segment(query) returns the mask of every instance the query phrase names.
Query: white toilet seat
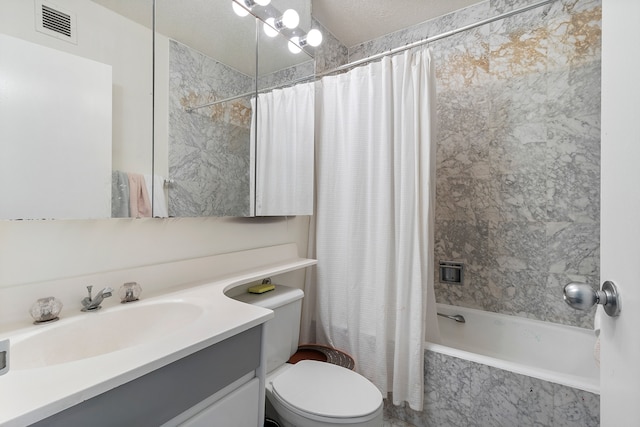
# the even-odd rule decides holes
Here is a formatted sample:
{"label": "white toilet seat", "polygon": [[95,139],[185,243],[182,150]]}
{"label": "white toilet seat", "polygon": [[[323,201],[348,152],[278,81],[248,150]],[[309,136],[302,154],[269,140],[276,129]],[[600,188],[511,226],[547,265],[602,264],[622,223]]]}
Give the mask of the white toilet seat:
{"label": "white toilet seat", "polygon": [[345,368],[332,364],[316,361],[306,360],[293,365],[270,380],[271,394],[279,403],[290,411],[304,418],[328,424],[349,424],[363,422],[376,418],[380,415],[382,404],[382,396],[379,390],[369,381],[357,373]]}

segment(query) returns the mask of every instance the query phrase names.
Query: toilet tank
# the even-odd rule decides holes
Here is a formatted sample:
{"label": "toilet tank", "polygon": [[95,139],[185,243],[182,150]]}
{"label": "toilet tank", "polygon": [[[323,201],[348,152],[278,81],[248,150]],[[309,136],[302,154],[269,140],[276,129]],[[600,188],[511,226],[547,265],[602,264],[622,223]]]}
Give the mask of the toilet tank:
{"label": "toilet tank", "polygon": [[274,310],[275,317],[266,322],[264,337],[266,357],[266,369],[267,373],[284,364],[297,350],[299,342],[300,323],[302,302],[304,294],[302,290],[281,285],[275,285],[275,289],[261,294],[245,293],[232,297],[236,300]]}

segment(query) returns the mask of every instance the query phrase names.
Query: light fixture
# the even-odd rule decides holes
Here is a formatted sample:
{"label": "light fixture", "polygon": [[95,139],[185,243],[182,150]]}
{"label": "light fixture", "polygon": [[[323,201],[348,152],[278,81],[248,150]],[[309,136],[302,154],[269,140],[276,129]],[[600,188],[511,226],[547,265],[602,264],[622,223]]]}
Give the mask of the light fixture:
{"label": "light fixture", "polygon": [[[312,29],[307,33],[296,29],[300,22],[300,15],[293,9],[288,9],[280,15],[279,11],[271,6],[267,8],[254,11],[253,8],[257,5],[265,7],[271,3],[271,0],[232,0],[232,5],[235,12],[241,16],[247,16],[250,12],[263,21],[263,31],[269,37],[274,37],[287,28],[283,35],[290,36],[295,33],[299,35],[290,38],[288,45],[289,50],[293,53],[300,53],[306,45],[315,47],[321,44],[323,37],[321,32],[316,29]],[[270,16],[267,19],[264,15]]]}
{"label": "light fixture", "polygon": [[290,52],[296,54],[302,51],[304,46],[310,45],[311,46],[316,47],[320,45],[322,41],[322,34],[319,30],[315,29],[311,29],[307,34],[301,37],[295,36],[290,38],[288,45]]}
{"label": "light fixture", "polygon": [[249,13],[249,11],[234,1],[232,1],[232,6],[233,10],[238,16],[243,17],[247,16]]}
{"label": "light fixture", "polygon": [[[283,14],[281,18],[282,25],[290,29],[293,29],[297,27],[300,21],[299,14],[293,9],[287,9]],[[277,26],[277,20],[276,23]]]}
{"label": "light fixture", "polygon": [[301,37],[295,37],[290,40],[296,39],[295,43],[300,47],[305,47],[303,46],[309,45],[315,47],[319,46],[321,43],[323,38],[322,34],[319,30],[315,29],[311,29],[305,36]]}
{"label": "light fixture", "polygon": [[311,29],[307,34],[305,38],[304,38],[309,45],[315,47],[319,46],[322,42],[323,38],[322,32],[317,29]]}
{"label": "light fixture", "polygon": [[276,18],[270,18],[266,19],[263,28],[266,35],[270,37],[275,37],[278,33],[278,32],[284,28],[294,29],[298,26],[300,19],[298,14],[295,10],[291,9],[287,9],[280,17]]}
{"label": "light fixture", "polygon": [[291,38],[288,43],[288,48],[291,53],[296,54],[301,52],[302,50],[300,46],[300,38],[296,36]]}
{"label": "light fixture", "polygon": [[260,6],[266,6],[270,4],[271,0],[232,0],[232,7],[234,11],[238,16],[243,17],[248,15],[250,11],[256,4]]}
{"label": "light fixture", "polygon": [[278,31],[275,27],[275,18],[268,18],[263,25],[263,29],[265,34],[269,37],[274,37],[278,35]]}

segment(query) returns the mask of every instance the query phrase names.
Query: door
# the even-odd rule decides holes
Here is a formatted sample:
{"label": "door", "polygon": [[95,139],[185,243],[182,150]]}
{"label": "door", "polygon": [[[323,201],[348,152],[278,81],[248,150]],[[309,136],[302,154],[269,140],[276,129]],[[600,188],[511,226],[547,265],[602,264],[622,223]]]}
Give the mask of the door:
{"label": "door", "polygon": [[601,280],[612,280],[618,287],[621,297],[622,312],[618,318],[604,317],[601,336],[601,426],[608,427],[640,426],[640,145],[640,58],[637,47],[640,42],[640,2],[636,0],[603,0],[602,93],[602,133]]}

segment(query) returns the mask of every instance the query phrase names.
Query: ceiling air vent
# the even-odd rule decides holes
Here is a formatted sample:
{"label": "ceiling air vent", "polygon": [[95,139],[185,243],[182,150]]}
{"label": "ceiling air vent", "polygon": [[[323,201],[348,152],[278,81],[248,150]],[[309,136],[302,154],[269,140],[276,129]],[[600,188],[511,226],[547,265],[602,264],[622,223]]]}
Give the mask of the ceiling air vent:
{"label": "ceiling air vent", "polygon": [[76,18],[74,14],[50,3],[40,0],[35,0],[36,6],[36,28],[39,32],[76,44]]}

